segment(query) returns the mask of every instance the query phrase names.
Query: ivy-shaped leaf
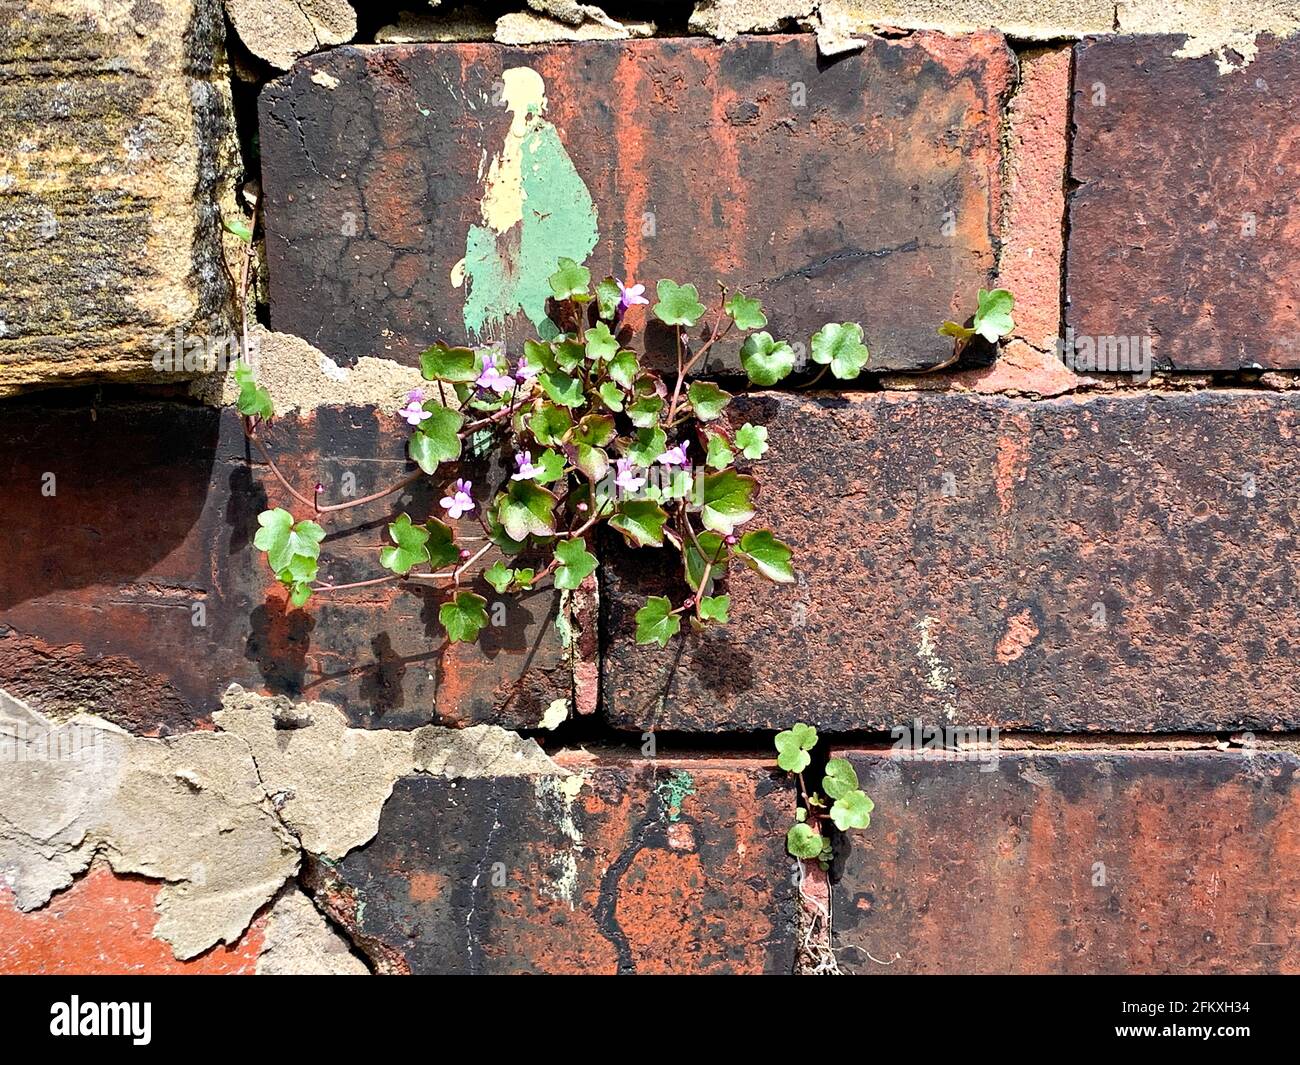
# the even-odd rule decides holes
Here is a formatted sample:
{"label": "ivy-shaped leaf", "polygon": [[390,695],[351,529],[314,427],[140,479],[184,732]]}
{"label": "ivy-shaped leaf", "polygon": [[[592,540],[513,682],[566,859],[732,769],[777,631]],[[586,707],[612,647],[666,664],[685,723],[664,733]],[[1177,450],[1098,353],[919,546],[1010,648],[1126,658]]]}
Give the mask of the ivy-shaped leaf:
{"label": "ivy-shaped leaf", "polygon": [[838,800],[859,787],[858,777],[852,764],[847,759],[839,758],[833,758],[828,761],[825,771],[822,788],[831,799]]}
{"label": "ivy-shaped leaf", "polygon": [[436,570],[460,561],[460,550],[455,544],[453,531],[448,525],[436,518],[429,518],[426,527],[430,535],[425,545],[429,555],[429,562],[432,568]]}
{"label": "ivy-shaped leaf", "polygon": [[733,397],[712,382],[694,382],[688,387],[687,397],[698,419],[705,422],[716,420]]}
{"label": "ivy-shaped leaf", "polygon": [[576,445],[575,450],[576,454],[575,465],[583,475],[597,482],[602,481],[608,473],[609,461],[607,453],[602,449],[581,443]]}
{"label": "ivy-shaped leaf", "polygon": [[604,405],[613,412],[621,412],[624,408],[624,398],[623,393],[619,386],[613,381],[604,381],[598,387],[598,395]]}
{"label": "ivy-shaped leaf", "polygon": [[702,596],[699,600],[698,613],[701,619],[722,623],[728,623],[729,617],[730,595],[725,594],[717,596]]}
{"label": "ivy-shaped leaf", "polygon": [[557,497],[531,480],[511,481],[506,491],[499,497],[498,508],[499,519],[507,535],[513,540],[523,542],[530,535],[553,535],[555,531],[553,508]]}
{"label": "ivy-shaped leaf", "polygon": [[635,353],[629,350],[622,350],[617,353],[607,366],[607,370],[611,379],[625,389],[632,389],[640,367]]}
{"label": "ivy-shaped leaf", "polygon": [[795,361],[795,354],[791,346],[783,341],[776,341],[768,332],[756,332],[747,337],[741,347],[740,356],[742,365],[751,381],[761,386],[771,386],[783,379],[792,371]]}
{"label": "ivy-shaped leaf", "polygon": [[596,556],[587,551],[583,539],[561,540],[555,547],[555,557],[560,564],[554,572],[554,586],[562,590],[576,590],[585,578],[595,571],[598,561]]}
{"label": "ivy-shaped leaf", "polygon": [[974,318],[974,330],[990,343],[996,344],[999,339],[1011,333],[1015,326],[1011,313],[1014,306],[1014,298],[1008,290],[1001,288],[988,291],[982,289],[978,291],[978,308]]}
{"label": "ivy-shaped leaf", "polygon": [[752,503],[752,496],[757,483],[754,478],[739,474],[733,470],[725,470],[719,473],[706,475],[704,479],[701,520],[706,528],[725,536],[731,534],[736,526],[752,518],[755,512]]}
{"label": "ivy-shaped leaf", "polygon": [[273,404],[268,391],[257,383],[253,370],[244,361],[238,361],[233,368],[234,379],[239,389],[239,394],[236,402],[240,414],[246,417],[258,417],[268,419],[274,416]]}
{"label": "ivy-shaped leaf", "polygon": [[295,523],[290,512],[281,508],[261,512],[258,517],[259,529],[254,537],[254,547],[266,553],[269,566],[277,575],[288,567],[296,556],[305,556],[315,560],[319,555],[319,545],[326,535],[321,526],[314,521],[306,520]]}
{"label": "ivy-shaped leaf", "polygon": [[716,470],[720,470],[734,463],[735,456],[728,443],[727,439],[720,434],[708,433],[706,437],[707,441],[706,465]]}
{"label": "ivy-shaped leaf", "polygon": [[653,314],[666,324],[692,327],[707,310],[699,301],[698,291],[693,284],[679,285],[669,279],[660,279],[657,284],[658,301],[652,308]]}
{"label": "ivy-shaped leaf", "polygon": [[[717,534],[706,530],[700,532],[696,538],[699,545],[697,549],[695,541],[688,538],[683,545],[685,560],[685,570],[688,583],[697,593],[708,594],[711,590],[714,577],[720,576],[726,572],[728,558],[722,537]],[[711,562],[710,576],[707,586],[702,588],[701,583],[705,569]]]}
{"label": "ivy-shaped leaf", "polygon": [[585,399],[581,379],[556,370],[542,373],[539,378],[542,389],[552,401],[564,407],[575,408],[583,405]]}
{"label": "ivy-shaped leaf", "polygon": [[564,476],[566,463],[564,456],[551,449],[547,449],[540,456],[536,463],[541,467],[542,472],[536,476],[535,482],[539,484],[546,484],[559,480]]}
{"label": "ivy-shaped leaf", "polygon": [[610,360],[615,356],[619,347],[617,340],[604,322],[599,322],[587,331],[585,337],[585,352],[587,359],[594,361]]}
{"label": "ivy-shaped leaf", "polygon": [[618,505],[615,513],[609,520],[609,525],[624,535],[628,542],[636,546],[663,546],[663,528],[668,519],[667,513],[656,503],[650,500],[626,500]]}
{"label": "ivy-shaped leaf", "polygon": [[739,551],[749,565],[766,578],[778,583],[793,583],[795,578],[791,561],[793,553],[790,547],[777,539],[769,530],[757,530],[743,534],[738,545]]}
{"label": "ivy-shaped leaf", "polygon": [[515,570],[506,566],[502,560],[498,559],[487,569],[483,573],[484,579],[499,593],[505,594],[515,577]]}
{"label": "ivy-shaped leaf", "polygon": [[426,545],[430,537],[430,531],[426,527],[413,525],[410,516],[404,513],[388,526],[389,536],[397,546],[381,548],[379,557],[381,565],[399,574],[407,574],[415,566],[429,560],[430,556]]}
{"label": "ivy-shaped leaf", "polygon": [[574,425],[572,417],[565,409],[544,403],[541,408],[528,418],[528,429],[541,445],[557,445],[561,443],[565,435]]}
{"label": "ivy-shaped leaf", "polygon": [[856,323],[832,323],[824,326],[812,336],[811,355],[814,362],[823,365],[829,365],[835,377],[848,380],[858,377],[869,358],[868,348],[862,343],[863,335],[862,327]]}
{"label": "ivy-shaped leaf", "polygon": [[441,341],[422,351],[420,358],[421,375],[427,380],[440,380],[456,383],[466,383],[474,381],[479,376],[481,359],[473,349],[466,347],[451,347]]}
{"label": "ivy-shaped leaf", "polygon": [[657,643],[661,647],[665,647],[670,639],[680,631],[680,619],[674,614],[670,600],[662,596],[650,596],[643,607],[635,613],[636,631],[635,639],[637,644]]}
{"label": "ivy-shaped leaf", "polygon": [[837,828],[841,831],[867,828],[870,823],[870,814],[874,807],[873,801],[860,790],[850,790],[835,801],[830,810],[830,815]]}
{"label": "ivy-shaped leaf", "polygon": [[727,314],[731,316],[737,328],[744,330],[761,329],[767,325],[767,320],[759,300],[747,298],[739,291],[730,296],[724,308]]}
{"label": "ivy-shaped leaf", "polygon": [[625,454],[636,466],[647,468],[660,456],[664,454],[667,447],[667,438],[663,429],[656,427],[639,429],[633,441],[626,448]]}
{"label": "ivy-shaped leaf", "polygon": [[657,395],[650,395],[638,399],[627,407],[627,413],[634,426],[644,429],[657,425],[664,405],[663,399]]}
{"label": "ivy-shaped leaf", "polygon": [[777,733],[774,740],[778,755],[777,762],[779,767],[788,772],[800,773],[810,764],[811,758],[808,753],[816,744],[818,740],[816,729],[804,723],[798,723],[790,729]]}
{"label": "ivy-shaped leaf", "polygon": [[617,315],[618,306],[621,300],[621,291],[616,280],[612,277],[606,277],[596,286],[596,294],[598,313],[599,317],[611,322]]}
{"label": "ivy-shaped leaf", "polygon": [[459,412],[430,401],[422,406],[431,416],[423,421],[412,435],[408,446],[410,456],[426,474],[433,474],[441,462],[454,460],[461,455],[461,441],[458,434],[464,423],[464,416]]}
{"label": "ivy-shaped leaf", "polygon": [[768,448],[767,440],[768,432],[767,427],[755,426],[747,422],[735,433],[735,445],[741,449],[744,456],[752,460],[760,459]]}
{"label": "ivy-shaped leaf", "polygon": [[555,360],[555,367],[547,369],[558,369],[570,374],[583,364],[585,356],[585,349],[583,345],[573,340],[562,339],[554,343]]}
{"label": "ivy-shaped leaf", "polygon": [[604,447],[612,441],[616,434],[616,427],[613,419],[607,416],[593,413],[585,416],[579,421],[571,437],[572,441],[576,443],[583,443],[597,447]]}
{"label": "ivy-shaped leaf", "polygon": [[564,300],[574,296],[587,296],[590,283],[590,271],[570,258],[562,257],[558,261],[558,268],[548,279],[552,293],[557,300]]}
{"label": "ivy-shaped leaf", "polygon": [[451,600],[443,604],[439,610],[439,620],[451,642],[474,642],[479,632],[489,623],[486,609],[487,601],[479,595],[466,591],[458,591]]}
{"label": "ivy-shaped leaf", "polygon": [[787,831],[787,850],[794,857],[806,860],[810,860],[818,857],[822,850],[823,838],[812,829],[807,823],[797,822]]}

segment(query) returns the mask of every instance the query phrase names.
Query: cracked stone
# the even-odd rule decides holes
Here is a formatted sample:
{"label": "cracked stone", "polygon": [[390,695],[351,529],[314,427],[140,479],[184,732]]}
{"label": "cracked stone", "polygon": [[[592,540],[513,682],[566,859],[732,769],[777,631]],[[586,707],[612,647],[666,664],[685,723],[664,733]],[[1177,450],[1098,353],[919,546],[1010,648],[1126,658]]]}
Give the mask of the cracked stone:
{"label": "cracked stone", "polygon": [[357,34],[356,12],[346,0],[225,0],[225,9],[241,40],[250,51],[280,70],[288,70],[297,58],[326,47],[347,43]]}

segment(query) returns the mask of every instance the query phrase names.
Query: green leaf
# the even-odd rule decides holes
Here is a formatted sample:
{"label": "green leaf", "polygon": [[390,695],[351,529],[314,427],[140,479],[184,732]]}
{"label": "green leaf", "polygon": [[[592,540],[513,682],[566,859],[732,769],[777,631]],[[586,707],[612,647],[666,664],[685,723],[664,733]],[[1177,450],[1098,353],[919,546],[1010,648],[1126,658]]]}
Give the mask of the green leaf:
{"label": "green leaf", "polygon": [[608,363],[607,370],[610,377],[621,386],[626,389],[632,388],[640,368],[635,353],[629,350],[622,350]]}
{"label": "green leaf", "polygon": [[777,383],[789,374],[794,366],[795,354],[791,346],[783,341],[776,341],[768,332],[757,332],[747,337],[742,345],[740,353],[742,365],[751,381],[761,386],[769,386]]}
{"label": "green leaf", "polygon": [[563,300],[575,296],[583,296],[587,294],[590,283],[590,271],[570,258],[562,257],[558,260],[558,269],[547,279],[556,300]]}
{"label": "green leaf", "polygon": [[252,231],[250,226],[246,220],[241,217],[223,218],[223,228],[238,238],[247,243],[252,243]]}
{"label": "green leaf", "polygon": [[460,549],[455,545],[453,532],[450,526],[435,518],[430,518],[427,523],[429,538],[425,545],[428,551],[430,564],[435,570],[459,561],[460,557]]}
{"label": "green leaf", "polygon": [[458,434],[464,423],[464,416],[459,412],[430,401],[422,405],[432,416],[424,420],[412,435],[408,446],[410,456],[426,474],[432,474],[441,462],[454,460],[461,455],[461,441]]}
{"label": "green leaf", "polygon": [[777,733],[774,741],[778,754],[777,762],[779,767],[788,772],[800,772],[810,764],[811,759],[807,752],[815,746],[818,738],[816,729],[803,723],[798,723],[791,729]]}
{"label": "green leaf", "polygon": [[1015,324],[1011,316],[1015,298],[1007,289],[995,289],[991,291],[980,289],[978,293],[978,308],[973,321],[974,330],[990,343],[996,344],[1000,338],[1009,334],[1014,328]]}
{"label": "green leaf", "polygon": [[612,359],[618,350],[618,342],[604,322],[598,322],[595,326],[587,331],[585,338],[585,352],[588,359],[595,361]]}
{"label": "green leaf", "polygon": [[555,531],[553,508],[557,497],[531,480],[511,481],[505,493],[499,497],[499,519],[507,535],[513,540],[522,542],[530,535],[553,535]]}
{"label": "green leaf", "polygon": [[311,559],[319,558],[319,543],[324,539],[325,533],[318,523],[308,520],[294,523],[292,515],[287,510],[277,508],[261,512],[258,517],[259,529],[253,538],[255,547],[266,553],[269,567],[277,574],[288,568],[296,556],[304,556]]}
{"label": "green leaf", "polygon": [[451,347],[442,342],[438,342],[421,353],[420,362],[422,376],[427,380],[442,380],[455,383],[466,383],[474,381],[479,374],[480,370],[478,353],[467,347]]}
{"label": "green leaf", "polygon": [[587,551],[583,539],[571,539],[558,542],[555,547],[555,557],[560,563],[554,574],[554,586],[562,590],[576,590],[585,578],[596,569],[598,561],[596,556]]}
{"label": "green leaf", "polygon": [[705,306],[699,302],[698,291],[693,284],[679,285],[669,279],[660,279],[657,284],[658,301],[652,308],[654,315],[667,325],[693,326],[706,311]]}
{"label": "green leaf", "polygon": [[737,447],[741,448],[743,455],[747,458],[754,460],[761,458],[768,448],[767,442],[768,430],[764,427],[757,427],[747,422],[735,433],[735,443]]}
{"label": "green leaf", "polygon": [[838,800],[850,792],[858,788],[859,784],[856,772],[853,766],[847,759],[839,758],[832,758],[827,762],[822,788],[830,798]]}
{"label": "green leaf", "polygon": [[543,372],[538,379],[544,392],[554,402],[565,407],[574,408],[581,406],[584,401],[583,388],[581,379],[556,370]]}
{"label": "green leaf", "polygon": [[502,560],[497,559],[483,574],[484,579],[499,593],[505,593],[515,577],[515,571],[505,566]]}
{"label": "green leaf", "polygon": [[706,528],[726,536],[731,534],[736,526],[752,518],[755,512],[751,502],[753,493],[757,483],[754,478],[739,474],[733,470],[727,470],[704,476],[703,501],[701,520]]}
{"label": "green leaf", "polygon": [[964,326],[958,323],[951,321],[945,321],[938,329],[938,334],[952,337],[957,340],[962,341],[967,340],[976,335],[976,331],[972,328]]}
{"label": "green leaf", "polygon": [[496,508],[505,496],[499,496],[494,508],[488,511],[489,537],[492,543],[508,556],[518,555],[527,545],[525,541],[513,539],[507,534],[496,513]]}
{"label": "green leaf", "polygon": [[573,425],[572,416],[564,409],[544,403],[540,410],[531,416],[528,421],[528,429],[541,445],[558,445]]}
{"label": "green leaf", "polygon": [[616,512],[609,520],[609,525],[622,533],[629,542],[635,546],[663,546],[663,528],[668,519],[667,513],[656,503],[650,500],[627,500],[619,504]]}
{"label": "green leaf", "polygon": [[812,336],[811,355],[814,362],[823,365],[829,365],[835,377],[848,380],[858,377],[869,358],[868,348],[862,343],[863,335],[862,327],[856,323],[832,323],[824,326]]}
{"label": "green leaf", "polygon": [[575,430],[572,435],[573,442],[588,444],[597,447],[604,447],[613,440],[616,433],[616,427],[613,419],[607,416],[593,413],[585,416],[579,421]]}
{"label": "green leaf", "polygon": [[714,420],[720,416],[723,410],[733,397],[711,382],[693,382],[688,389],[688,399],[699,420],[706,422]]}
{"label": "green leaf", "polygon": [[741,292],[736,292],[728,300],[725,306],[726,313],[731,316],[737,328],[744,330],[761,329],[768,324],[759,300],[747,298]]}
{"label": "green leaf", "polygon": [[734,453],[731,449],[726,438],[720,434],[706,433],[707,443],[706,464],[711,468],[719,470],[729,466],[735,459]]}
{"label": "green leaf", "polygon": [[546,370],[554,370],[557,365],[555,350],[549,342],[529,339],[524,342],[524,355],[527,359],[530,366]]}
{"label": "green leaf", "polygon": [[575,465],[586,476],[597,482],[603,480],[608,472],[609,464],[608,455],[603,449],[586,444],[580,443],[576,445],[576,456]]}
{"label": "green leaf", "polygon": [[874,807],[874,802],[859,789],[848,792],[834,802],[830,811],[830,815],[837,828],[841,831],[852,829],[866,829],[870,823],[870,814]]}
{"label": "green leaf", "polygon": [[[708,594],[712,587],[713,577],[725,573],[728,559],[727,552],[723,549],[724,541],[720,535],[706,530],[700,532],[696,538],[700,544],[698,549],[694,541],[687,538],[683,546],[687,581],[695,592]],[[706,564],[713,563],[710,572],[710,579],[707,587],[701,588],[701,582]]]}
{"label": "green leaf", "polygon": [[539,484],[551,483],[564,477],[566,462],[564,456],[551,449],[548,449],[540,454],[537,464],[541,467],[543,472],[533,479]]}
{"label": "green leaf", "polygon": [[600,384],[597,390],[599,397],[606,407],[615,412],[622,412],[624,399],[622,391],[614,381],[605,381]]}
{"label": "green leaf", "polygon": [[787,831],[787,850],[793,857],[808,860],[818,857],[822,850],[822,837],[814,831],[807,823],[797,822]]}
{"label": "green leaf", "polygon": [[486,610],[486,599],[476,594],[466,591],[460,591],[455,594],[454,598],[441,605],[439,612],[439,620],[451,642],[471,642],[475,640],[480,630],[488,624],[488,616]]}
{"label": "green leaf", "polygon": [[658,423],[660,414],[664,406],[663,398],[655,394],[638,399],[627,407],[627,413],[634,426],[642,429],[652,427]]}
{"label": "green leaf", "polygon": [[611,321],[615,318],[621,297],[621,293],[616,280],[612,277],[606,277],[596,286],[596,294],[599,318]]}
{"label": "green leaf", "polygon": [[668,598],[661,596],[650,596],[643,607],[635,613],[636,629],[636,644],[656,643],[665,648],[670,639],[680,631],[680,619],[672,613],[672,604]]}
{"label": "green leaf", "polygon": [[635,465],[649,469],[654,460],[666,452],[667,440],[664,429],[656,428],[641,428],[626,449],[625,454]]}
{"label": "green leaf", "polygon": [[556,342],[554,348],[556,368],[570,374],[584,363],[585,349],[583,345],[573,340],[565,339]]}
{"label": "green leaf", "polygon": [[426,544],[430,537],[429,529],[413,525],[409,516],[403,512],[395,522],[388,525],[389,536],[397,546],[381,549],[379,558],[382,566],[400,574],[406,574],[416,565],[429,560],[429,554]]}
{"label": "green leaf", "polygon": [[291,585],[290,594],[290,601],[295,608],[300,608],[309,600],[312,594],[312,589],[309,583],[302,582],[296,582]]}
{"label": "green leaf", "polygon": [[740,552],[750,566],[768,579],[778,583],[791,583],[795,580],[794,571],[791,562],[793,552],[789,546],[775,538],[771,531],[759,530],[743,534],[738,545]]}
{"label": "green leaf", "polygon": [[729,619],[730,596],[725,594],[717,596],[702,596],[699,600],[699,615],[702,619],[714,621],[720,623],[727,623]]}
{"label": "green leaf", "polygon": [[241,415],[248,417],[272,418],[274,413],[272,400],[267,390],[258,385],[253,370],[245,362],[239,361],[234,366],[233,373],[239,392],[236,404]]}

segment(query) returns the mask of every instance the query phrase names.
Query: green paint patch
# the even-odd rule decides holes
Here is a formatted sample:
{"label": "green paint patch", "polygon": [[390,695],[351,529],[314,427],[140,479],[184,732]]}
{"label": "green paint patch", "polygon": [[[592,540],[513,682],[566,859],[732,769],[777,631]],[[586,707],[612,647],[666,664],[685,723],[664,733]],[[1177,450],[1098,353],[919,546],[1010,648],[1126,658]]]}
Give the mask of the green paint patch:
{"label": "green paint patch", "polygon": [[680,819],[683,803],[686,796],[696,794],[696,790],[692,776],[684,770],[673,771],[666,781],[657,784],[656,791],[668,813],[670,821],[676,822]]}
{"label": "green paint patch", "polygon": [[521,184],[523,196],[520,221],[501,234],[486,225],[471,225],[467,235],[464,272],[468,287],[464,310],[464,324],[469,335],[480,338],[497,332],[509,316],[522,309],[544,340],[557,333],[544,310],[550,291],[548,279],[562,256],[583,263],[598,241],[597,211],[587,187],[575,169],[553,124],[529,117],[530,128],[521,143]]}

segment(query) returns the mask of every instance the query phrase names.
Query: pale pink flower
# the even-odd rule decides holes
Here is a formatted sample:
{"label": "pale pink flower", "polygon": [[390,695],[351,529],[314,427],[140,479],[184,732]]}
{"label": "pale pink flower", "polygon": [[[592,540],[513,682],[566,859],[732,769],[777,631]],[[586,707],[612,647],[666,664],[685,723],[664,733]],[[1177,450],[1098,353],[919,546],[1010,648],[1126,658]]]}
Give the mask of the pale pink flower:
{"label": "pale pink flower", "polygon": [[619,489],[629,493],[639,491],[646,483],[646,478],[636,476],[636,468],[629,458],[617,459],[615,484]]}
{"label": "pale pink flower", "polygon": [[431,412],[424,410],[420,402],[411,398],[407,406],[398,412],[410,426],[417,427],[425,420],[432,416]]}
{"label": "pale pink flower", "polygon": [[470,493],[473,482],[463,479],[458,479],[454,484],[449,495],[441,499],[440,504],[448,513],[449,518],[457,519],[467,512],[474,509],[475,504]]}
{"label": "pale pink flower", "polygon": [[511,476],[511,480],[530,480],[545,472],[543,467],[533,466],[531,452],[527,451],[515,455],[515,461],[519,471]]}

